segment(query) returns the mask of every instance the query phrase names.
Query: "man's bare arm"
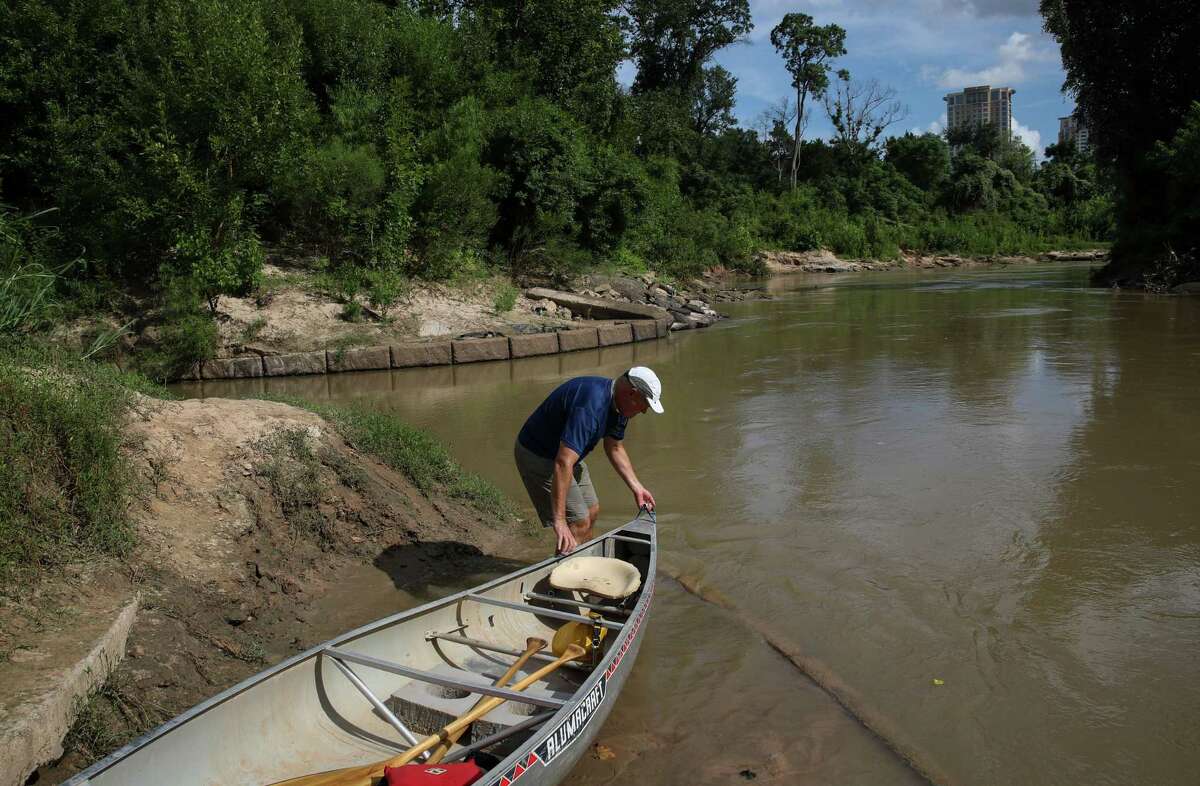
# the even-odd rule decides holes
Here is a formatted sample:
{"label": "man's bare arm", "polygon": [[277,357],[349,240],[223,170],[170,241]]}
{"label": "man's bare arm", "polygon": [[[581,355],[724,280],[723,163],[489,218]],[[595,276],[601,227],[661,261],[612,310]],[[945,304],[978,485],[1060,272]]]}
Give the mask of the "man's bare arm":
{"label": "man's bare arm", "polygon": [[640,482],[635,472],[630,459],[621,440],[606,436],[604,440],[604,446],[607,457],[618,474],[634,494],[635,505],[640,509],[644,505],[654,510],[655,504],[653,496]]}
{"label": "man's bare arm", "polygon": [[566,514],[566,501],[573,475],[574,468],[579,459],[579,454],[561,441],[555,458],[554,473],[551,492],[554,519],[553,525],[557,538],[557,551],[564,554],[573,551],[578,545],[568,525]]}

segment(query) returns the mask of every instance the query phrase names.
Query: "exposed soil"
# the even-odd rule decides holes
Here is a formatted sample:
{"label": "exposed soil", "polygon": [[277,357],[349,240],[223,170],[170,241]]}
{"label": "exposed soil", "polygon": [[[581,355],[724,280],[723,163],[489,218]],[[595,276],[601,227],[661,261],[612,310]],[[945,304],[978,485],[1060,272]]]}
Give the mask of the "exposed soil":
{"label": "exposed soil", "polygon": [[[209,399],[150,403],[130,425],[130,458],[147,479],[149,492],[136,513],[139,547],[126,563],[96,567],[86,583],[106,585],[106,576],[119,576],[142,592],[142,608],[129,635],[127,654],[90,714],[88,725],[69,738],[64,759],[34,774],[41,783],[57,783],[127,740],[270,665],[325,640],[332,630],[349,630],[379,616],[368,609],[340,608],[336,620],[314,618],[314,611],[342,573],[371,565],[385,572],[399,590],[453,582],[456,577],[515,569],[526,540],[520,522],[500,522],[456,501],[422,494],[405,476],[350,447],[320,416],[274,402]],[[290,461],[279,449],[279,434],[292,434],[312,451],[309,465],[292,467],[289,482],[318,492],[300,507],[289,492],[280,497],[271,477]],[[70,607],[70,591],[52,592],[54,602]]]}
{"label": "exposed soil", "polygon": [[803,252],[773,251],[760,252],[760,256],[767,270],[772,273],[833,273],[907,269],[965,268],[998,265],[1024,265],[1049,262],[1074,261],[1090,261],[1101,265],[1108,260],[1108,252],[1101,250],[1089,250],[1074,252],[1047,252],[1036,257],[996,255],[984,256],[970,256],[904,253],[896,260],[840,259],[826,248]]}
{"label": "exposed soil", "polygon": [[533,302],[519,295],[511,309],[498,313],[495,300],[505,286],[512,286],[500,277],[477,280],[456,286],[428,283],[415,287],[384,313],[371,308],[360,296],[357,301],[364,309],[361,321],[351,322],[344,317],[345,305],[315,291],[302,274],[292,274],[271,265],[264,266],[265,285],[263,294],[244,298],[225,296],[219,302],[220,357],[244,351],[297,352],[340,346],[381,345],[407,340],[452,336],[481,331],[501,331],[513,325],[560,326],[571,322],[535,313]]}

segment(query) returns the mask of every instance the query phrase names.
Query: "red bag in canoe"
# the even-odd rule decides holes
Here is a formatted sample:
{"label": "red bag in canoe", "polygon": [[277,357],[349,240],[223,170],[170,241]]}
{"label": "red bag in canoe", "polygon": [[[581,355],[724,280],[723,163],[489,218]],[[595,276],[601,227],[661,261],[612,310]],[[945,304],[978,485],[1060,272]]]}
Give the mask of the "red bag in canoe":
{"label": "red bag in canoe", "polygon": [[386,767],[385,772],[385,779],[387,786],[467,786],[474,783],[482,777],[485,771],[473,762],[463,762],[431,764],[416,763],[395,767]]}

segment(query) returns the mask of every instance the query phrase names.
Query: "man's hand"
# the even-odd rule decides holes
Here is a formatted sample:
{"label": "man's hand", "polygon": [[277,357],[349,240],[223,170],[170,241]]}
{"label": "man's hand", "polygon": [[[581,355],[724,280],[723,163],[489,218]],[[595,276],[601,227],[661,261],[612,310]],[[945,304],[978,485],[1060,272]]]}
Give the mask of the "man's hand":
{"label": "man's hand", "polygon": [[635,504],[639,510],[644,506],[653,511],[655,507],[655,501],[653,496],[649,490],[639,485],[634,490]]}
{"label": "man's hand", "polygon": [[565,521],[556,521],[553,526],[557,539],[557,543],[556,554],[564,555],[573,552],[578,544],[570,528]]}

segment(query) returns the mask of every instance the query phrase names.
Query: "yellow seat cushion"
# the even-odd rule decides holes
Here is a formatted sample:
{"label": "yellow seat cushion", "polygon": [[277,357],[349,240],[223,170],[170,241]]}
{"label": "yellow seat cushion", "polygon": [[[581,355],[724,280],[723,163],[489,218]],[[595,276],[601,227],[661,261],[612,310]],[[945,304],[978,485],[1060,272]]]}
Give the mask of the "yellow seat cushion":
{"label": "yellow seat cushion", "polygon": [[614,558],[587,556],[581,556],[565,560],[553,569],[549,578],[551,585],[558,589],[583,591],[609,599],[624,599],[640,588],[641,578],[638,569],[628,562]]}

